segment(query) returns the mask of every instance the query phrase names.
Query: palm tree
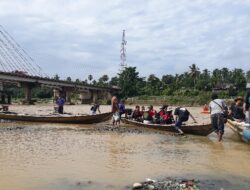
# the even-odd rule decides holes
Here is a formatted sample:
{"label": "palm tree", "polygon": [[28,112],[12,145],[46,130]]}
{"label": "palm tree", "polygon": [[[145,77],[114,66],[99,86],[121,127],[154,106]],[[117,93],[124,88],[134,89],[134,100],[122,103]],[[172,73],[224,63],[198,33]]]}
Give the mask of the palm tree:
{"label": "palm tree", "polygon": [[53,79],[55,80],[59,80],[61,78],[57,75],[59,74],[56,74]]}
{"label": "palm tree", "polygon": [[67,77],[66,81],[71,82],[72,81],[71,77]]}
{"label": "palm tree", "polygon": [[200,73],[199,68],[195,65],[197,64],[191,64],[193,65],[189,66],[190,72],[191,73],[189,73],[191,77],[192,77],[194,82],[193,81],[194,87],[195,88],[196,81]]}
{"label": "palm tree", "polygon": [[88,75],[88,80],[90,81],[90,85],[92,80],[93,80],[93,77],[90,73],[90,75]]}

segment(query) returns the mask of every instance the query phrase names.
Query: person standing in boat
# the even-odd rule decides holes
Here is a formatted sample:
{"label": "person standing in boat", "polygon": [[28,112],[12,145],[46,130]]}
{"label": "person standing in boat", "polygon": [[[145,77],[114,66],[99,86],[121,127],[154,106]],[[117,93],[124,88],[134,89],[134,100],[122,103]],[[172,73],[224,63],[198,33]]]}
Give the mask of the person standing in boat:
{"label": "person standing in boat", "polygon": [[101,111],[100,110],[100,105],[98,103],[94,103],[91,108],[91,113],[92,115],[96,115],[96,111],[98,111],[100,115]]}
{"label": "person standing in boat", "polygon": [[113,114],[112,119],[113,126],[114,125],[120,125],[120,112],[118,102],[118,100],[116,96],[113,96],[111,100],[112,107],[111,110]]}
{"label": "person standing in boat", "polygon": [[174,116],[175,126],[174,124],[175,129],[180,133],[178,134],[184,134],[184,132],[180,129],[182,125],[182,123],[188,121],[189,117],[190,116],[196,124],[197,122],[193,116],[187,109],[188,108],[182,107],[177,107],[174,112]]}
{"label": "person standing in boat", "polygon": [[63,114],[64,113],[64,109],[65,99],[59,95],[58,100],[57,98],[56,103],[58,106],[58,113]]}
{"label": "person standing in boat", "polygon": [[212,94],[211,98],[212,100],[209,104],[211,118],[211,122],[216,134],[217,134],[219,143],[221,141],[224,133],[224,110],[227,110],[227,107],[225,103],[222,99],[219,99],[217,94]]}

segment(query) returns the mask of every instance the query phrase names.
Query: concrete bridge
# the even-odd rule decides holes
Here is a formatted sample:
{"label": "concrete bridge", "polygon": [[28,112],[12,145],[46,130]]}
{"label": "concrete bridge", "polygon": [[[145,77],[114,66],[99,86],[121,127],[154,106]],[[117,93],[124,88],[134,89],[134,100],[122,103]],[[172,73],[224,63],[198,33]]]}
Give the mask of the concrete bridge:
{"label": "concrete bridge", "polygon": [[25,89],[25,98],[24,102],[28,104],[32,103],[32,89],[36,87],[46,87],[53,88],[54,94],[54,98],[59,95],[63,96],[66,100],[66,102],[71,102],[70,97],[72,92],[79,92],[79,97],[82,103],[96,102],[98,99],[107,100],[111,99],[112,95],[117,94],[121,90],[117,87],[102,87],[91,85],[65,81],[61,80],[57,80],[49,78],[44,77],[34,76],[27,75],[23,73],[3,72],[0,71],[0,90],[2,102],[5,102],[4,89],[5,84],[15,84],[17,87],[21,87]]}
{"label": "concrete bridge", "polygon": [[18,87],[21,87],[25,89],[25,103],[31,103],[32,93],[32,89],[36,87],[49,87],[54,89],[54,96],[60,95],[65,97],[66,101],[70,102],[70,94],[73,92],[78,92],[80,96],[82,103],[94,102],[99,99],[106,100],[110,99],[112,95],[117,93],[119,90],[119,88],[114,88],[102,87],[91,85],[79,83],[60,80],[55,80],[50,78],[43,74],[42,70],[20,45],[10,35],[0,24],[0,99],[1,102],[5,102],[6,97],[7,95],[9,103],[11,99],[10,95],[4,89],[5,84],[14,84]]}

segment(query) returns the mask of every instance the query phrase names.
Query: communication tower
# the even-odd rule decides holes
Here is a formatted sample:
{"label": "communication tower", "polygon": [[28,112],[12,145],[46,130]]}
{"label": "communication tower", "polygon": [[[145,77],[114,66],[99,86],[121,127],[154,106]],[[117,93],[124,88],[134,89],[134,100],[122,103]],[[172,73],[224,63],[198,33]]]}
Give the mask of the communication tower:
{"label": "communication tower", "polygon": [[127,67],[126,60],[126,49],[125,45],[126,47],[127,41],[125,39],[125,30],[123,30],[122,40],[121,44],[121,48],[120,53],[121,51],[120,57],[121,61],[120,66],[120,70],[122,71]]}

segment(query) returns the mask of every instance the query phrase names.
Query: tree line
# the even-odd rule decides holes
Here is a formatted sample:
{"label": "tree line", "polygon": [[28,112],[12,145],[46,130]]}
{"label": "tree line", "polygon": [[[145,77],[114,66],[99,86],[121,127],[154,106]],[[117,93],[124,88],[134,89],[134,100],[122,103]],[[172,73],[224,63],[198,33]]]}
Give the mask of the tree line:
{"label": "tree line", "polygon": [[[67,77],[65,81],[105,87],[111,87],[116,86],[121,88],[121,93],[118,95],[122,98],[125,98],[139,96],[173,96],[177,95],[182,96],[196,96],[216,90],[224,92],[224,96],[234,96],[245,91],[247,81],[250,81],[250,70],[244,71],[239,68],[231,69],[226,68],[218,69],[217,68],[211,71],[207,69],[201,70],[198,68],[196,64],[192,64],[187,71],[180,74],[166,74],[159,78],[155,74],[151,74],[147,77],[140,77],[139,73],[136,67],[128,67],[126,68],[115,76],[111,78],[106,74],[102,76],[97,80],[94,79],[93,75],[88,75],[85,80],[76,79],[74,82],[71,77]],[[52,89],[42,89],[38,88],[34,90],[34,97],[39,98],[50,98],[52,95]],[[18,93],[12,93],[20,97],[24,96],[22,90]],[[54,75],[53,79],[58,80],[60,79],[58,75]],[[15,91],[13,87],[12,90]]]}
{"label": "tree line", "polygon": [[140,77],[136,67],[129,67],[125,68],[122,72],[117,74],[117,76],[113,77],[109,80],[108,76],[104,75],[100,77],[98,81],[92,81],[93,76],[89,75],[88,80],[89,83],[100,86],[119,86],[121,89],[121,97],[127,98],[130,97],[146,95],[151,96],[169,96],[176,95],[193,96],[197,95],[202,92],[221,91],[226,92],[228,96],[234,96],[241,92],[245,90],[246,85],[247,81],[250,81],[250,70],[245,72],[241,69],[237,68],[231,70],[227,68],[217,69],[217,68],[211,71],[205,69],[201,71],[196,65],[197,64],[192,64],[187,71],[181,74],[177,74],[173,75],[169,74],[164,75],[160,78],[153,74],[151,74],[147,77]]}

